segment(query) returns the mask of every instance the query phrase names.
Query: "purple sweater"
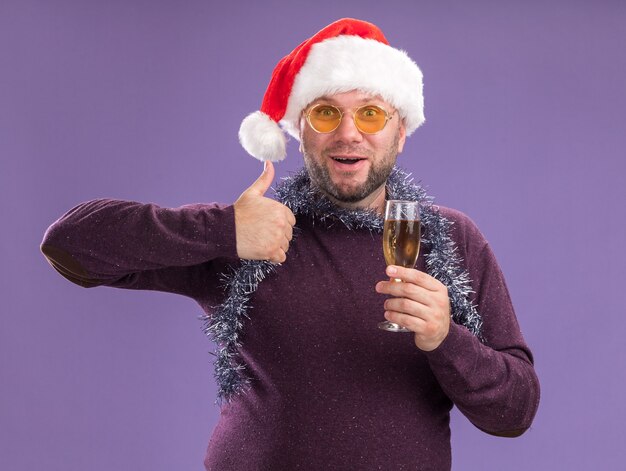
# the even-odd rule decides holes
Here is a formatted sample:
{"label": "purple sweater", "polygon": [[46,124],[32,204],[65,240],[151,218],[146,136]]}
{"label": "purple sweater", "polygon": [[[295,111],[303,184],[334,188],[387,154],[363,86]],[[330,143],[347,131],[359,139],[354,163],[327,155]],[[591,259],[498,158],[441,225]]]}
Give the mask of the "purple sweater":
{"label": "purple sweater", "polygon": [[[221,417],[210,440],[205,461],[206,470],[449,470],[451,466],[449,412],[453,404],[478,428],[493,435],[518,436],[530,426],[539,403],[539,385],[532,363],[532,356],[520,332],[505,282],[489,245],[471,220],[458,211],[440,207],[444,216],[454,221],[452,236],[470,274],[475,293],[472,299],[483,319],[484,345],[463,326],[452,324],[446,340],[433,352],[422,352],[415,346],[412,334],[390,333],[376,328],[383,319],[384,296],[374,292],[376,282],[386,279],[381,237],[366,230],[349,230],[340,223],[321,223],[298,217],[299,234],[289,249],[287,261],[261,283],[253,295],[241,338],[240,352],[253,386],[248,392],[221,406]],[[207,315],[225,298],[219,275],[237,262],[233,206],[195,204],[173,209],[128,201],[100,199],[77,205],[49,227],[40,248],[53,267],[67,279],[83,287],[105,286],[171,292],[194,298]],[[420,255],[416,268],[424,271],[424,257]]]}

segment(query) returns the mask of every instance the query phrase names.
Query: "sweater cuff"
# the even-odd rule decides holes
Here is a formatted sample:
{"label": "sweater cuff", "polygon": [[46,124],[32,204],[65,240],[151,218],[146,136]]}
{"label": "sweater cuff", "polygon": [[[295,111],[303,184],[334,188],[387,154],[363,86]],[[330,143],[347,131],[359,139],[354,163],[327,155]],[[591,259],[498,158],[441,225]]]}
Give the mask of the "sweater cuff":
{"label": "sweater cuff", "polygon": [[207,255],[208,259],[220,257],[229,258],[238,258],[236,243],[235,217],[234,212],[234,205],[230,205],[223,207],[216,207],[207,209],[205,222]]}
{"label": "sweater cuff", "polygon": [[479,340],[465,327],[457,324],[451,320],[448,334],[441,344],[433,350],[425,353],[432,367],[441,367],[448,368],[453,364],[458,364],[464,362],[473,362],[473,356],[468,353],[474,351],[476,344]]}

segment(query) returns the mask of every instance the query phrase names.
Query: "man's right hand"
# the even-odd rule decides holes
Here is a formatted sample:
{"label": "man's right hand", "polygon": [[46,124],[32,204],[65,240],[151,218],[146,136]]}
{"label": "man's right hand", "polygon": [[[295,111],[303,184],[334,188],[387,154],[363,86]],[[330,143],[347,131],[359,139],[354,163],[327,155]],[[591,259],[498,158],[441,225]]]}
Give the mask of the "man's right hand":
{"label": "man's right hand", "polygon": [[286,256],[292,236],[292,229],[296,222],[294,215],[288,207],[276,201],[264,196],[271,185],[275,174],[273,164],[266,160],[263,173],[250,187],[243,192],[234,204],[237,254],[241,259],[260,260],[268,260],[279,264],[286,260]]}

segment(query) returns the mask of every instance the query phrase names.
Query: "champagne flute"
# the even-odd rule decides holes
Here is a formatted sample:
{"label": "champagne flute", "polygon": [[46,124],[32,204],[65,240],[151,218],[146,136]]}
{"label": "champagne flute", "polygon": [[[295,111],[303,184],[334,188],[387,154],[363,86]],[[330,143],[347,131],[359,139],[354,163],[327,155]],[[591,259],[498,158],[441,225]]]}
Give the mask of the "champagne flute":
{"label": "champagne flute", "polygon": [[[414,268],[419,253],[421,232],[420,229],[419,203],[415,201],[389,200],[386,203],[383,238],[383,251],[387,265],[396,265],[408,268]],[[393,332],[411,332],[410,330],[395,323],[387,321],[378,323],[378,328]],[[393,279],[394,282],[403,282],[399,279]]]}

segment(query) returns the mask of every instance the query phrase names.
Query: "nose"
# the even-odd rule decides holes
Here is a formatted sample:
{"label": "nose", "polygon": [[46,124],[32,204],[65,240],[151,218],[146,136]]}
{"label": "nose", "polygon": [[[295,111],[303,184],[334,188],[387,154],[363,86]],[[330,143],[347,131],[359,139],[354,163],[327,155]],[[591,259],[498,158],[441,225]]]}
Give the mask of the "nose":
{"label": "nose", "polygon": [[352,114],[345,113],[342,118],[341,122],[337,129],[334,132],[334,136],[336,141],[346,143],[350,143],[361,142],[363,139],[363,135],[358,129],[355,124]]}

